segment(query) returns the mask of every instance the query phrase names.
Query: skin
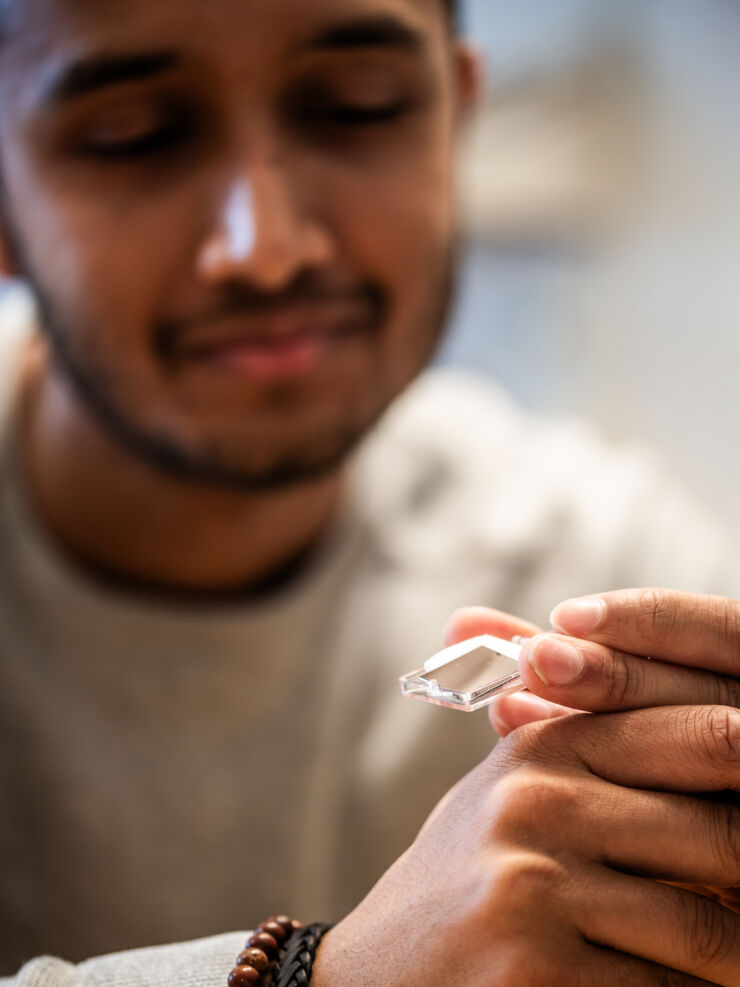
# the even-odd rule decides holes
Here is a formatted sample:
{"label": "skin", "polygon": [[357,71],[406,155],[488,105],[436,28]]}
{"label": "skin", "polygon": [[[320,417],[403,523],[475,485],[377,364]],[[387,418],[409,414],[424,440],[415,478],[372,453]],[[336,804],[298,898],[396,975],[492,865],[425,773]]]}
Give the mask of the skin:
{"label": "skin", "polygon": [[[342,460],[353,443],[424,364],[434,346],[444,314],[455,230],[452,183],[455,132],[476,88],[472,56],[451,41],[440,5],[421,0],[250,0],[110,1],[101,17],[99,0],[29,0],[16,6],[0,56],[0,159],[5,267],[29,276],[41,298],[46,330],[30,349],[22,391],[22,453],[27,483],[47,527],[71,556],[98,572],[152,592],[252,591],[305,555],[329,525],[341,492]],[[735,809],[698,796],[738,790],[737,715],[715,685],[734,681],[732,651],[722,651],[716,605],[682,600],[692,617],[693,651],[665,635],[658,651],[638,607],[625,600],[611,640],[588,637],[588,669],[573,687],[551,688],[525,665],[529,686],[549,703],[516,730],[442,801],[414,844],[358,908],[324,940],[313,981],[316,985],[379,983],[413,985],[647,984],[740,983],[740,919],[694,892],[658,883],[739,884]],[[49,87],[73,58],[153,50],[176,52],[176,64],[161,75],[49,101]],[[310,40],[338,21],[367,13],[391,16],[421,38],[413,49],[395,44],[307,49]],[[121,150],[169,128],[173,100],[194,127],[194,139],[153,157]],[[530,633],[516,618],[479,613],[460,617],[451,634],[464,627]],[[630,668],[632,691],[608,692],[616,667]],[[667,664],[640,679],[633,673],[647,653]],[[404,108],[387,115],[388,79]],[[601,711],[596,715],[549,715],[578,706]],[[699,707],[693,688],[706,675]],[[681,679],[693,662],[707,668]]]}
{"label": "skin", "polygon": [[[5,269],[26,275],[41,300],[46,340],[30,358],[25,386],[23,450],[29,485],[47,525],[70,554],[109,577],[170,591],[240,591],[263,583],[305,554],[329,526],[341,494],[343,462],[358,439],[427,362],[441,332],[449,295],[456,230],[453,189],[454,135],[477,87],[470,52],[454,44],[443,5],[422,0],[326,0],[308,5],[298,0],[161,4],[137,0],[100,5],[84,0],[31,0],[15,6],[0,56],[0,139]],[[168,52],[170,63],[115,84],[67,74],[79,60]],[[333,28],[354,24],[353,37],[319,41]],[[391,29],[368,31],[366,21],[385,17]]]}

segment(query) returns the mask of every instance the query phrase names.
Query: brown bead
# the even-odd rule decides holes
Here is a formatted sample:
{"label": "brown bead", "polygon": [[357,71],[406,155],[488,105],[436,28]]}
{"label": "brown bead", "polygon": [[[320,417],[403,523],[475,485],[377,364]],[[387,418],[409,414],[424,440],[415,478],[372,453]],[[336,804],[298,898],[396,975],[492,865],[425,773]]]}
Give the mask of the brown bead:
{"label": "brown bead", "polygon": [[279,944],[286,938],[287,934],[282,925],[276,921],[270,920],[268,920],[260,923],[255,931],[265,932],[273,936]]}
{"label": "brown bead", "polygon": [[263,950],[255,948],[248,948],[238,955],[236,962],[237,966],[244,965],[252,966],[261,974],[267,971],[270,967],[271,963],[268,957]]}
{"label": "brown bead", "polygon": [[294,929],[293,921],[289,916],[283,915],[278,915],[276,916],[271,916],[268,921],[278,923],[283,929],[287,937]]}
{"label": "brown bead", "polygon": [[234,968],[229,975],[228,980],[229,987],[257,987],[261,984],[262,976],[254,967],[241,965]]}
{"label": "brown bead", "polygon": [[255,932],[247,941],[247,948],[254,947],[263,951],[271,962],[277,958],[278,952],[278,943],[274,937],[268,933],[262,932]]}

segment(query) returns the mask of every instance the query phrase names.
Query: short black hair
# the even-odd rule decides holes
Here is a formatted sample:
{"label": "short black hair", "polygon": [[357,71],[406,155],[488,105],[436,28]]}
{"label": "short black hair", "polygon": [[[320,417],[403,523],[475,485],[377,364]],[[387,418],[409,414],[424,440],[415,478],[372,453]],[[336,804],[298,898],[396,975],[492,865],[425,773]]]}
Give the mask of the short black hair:
{"label": "short black hair", "polygon": [[[443,0],[444,5],[451,25],[455,28],[459,27],[461,0]],[[0,0],[0,38],[4,31],[10,10],[14,0]]]}

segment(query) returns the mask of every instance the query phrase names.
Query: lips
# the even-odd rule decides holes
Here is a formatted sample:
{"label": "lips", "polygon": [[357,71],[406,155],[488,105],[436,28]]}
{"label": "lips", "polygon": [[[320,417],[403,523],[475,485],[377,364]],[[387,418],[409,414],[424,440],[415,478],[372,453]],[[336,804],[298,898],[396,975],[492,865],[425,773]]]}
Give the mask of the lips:
{"label": "lips", "polygon": [[203,356],[225,368],[262,377],[302,374],[308,372],[318,364],[341,334],[319,331],[304,331],[274,338],[254,339],[229,343],[206,352]]}
{"label": "lips", "polygon": [[240,345],[253,344],[259,346],[278,344],[288,340],[341,332],[348,323],[355,323],[360,315],[357,304],[333,306],[320,309],[304,307],[285,308],[267,313],[257,313],[204,323],[183,332],[176,349],[183,358],[201,356],[209,352]]}
{"label": "lips", "polygon": [[209,365],[264,377],[303,374],[316,367],[336,345],[353,336],[373,330],[376,322],[374,309],[367,302],[353,297],[320,304],[301,304],[270,308],[211,321],[206,319],[183,326],[172,337],[172,346],[168,355],[176,365],[191,364]]}

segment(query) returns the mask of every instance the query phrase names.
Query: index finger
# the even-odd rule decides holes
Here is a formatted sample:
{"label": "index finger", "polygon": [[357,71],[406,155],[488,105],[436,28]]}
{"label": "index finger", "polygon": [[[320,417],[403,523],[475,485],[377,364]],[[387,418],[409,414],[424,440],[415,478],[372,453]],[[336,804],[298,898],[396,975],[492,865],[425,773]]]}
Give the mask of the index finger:
{"label": "index finger", "polygon": [[729,598],[693,594],[656,588],[622,590],[566,601],[555,608],[550,617],[553,628],[569,636],[582,638],[645,657],[659,658],[668,662],[698,667],[733,676],[740,676],[740,602]]}
{"label": "index finger", "polygon": [[[502,754],[508,771],[515,763],[568,764],[587,769],[594,775],[621,787],[690,794],[740,792],[740,711],[723,706],[677,706],[593,715],[579,714],[546,720],[523,728],[498,745],[490,756],[490,763],[500,769]],[[738,807],[732,805],[730,833],[735,842],[740,835]],[[736,863],[740,871],[740,856],[738,852]],[[737,884],[734,877],[729,886]]]}
{"label": "index finger", "polygon": [[503,611],[481,606],[468,606],[455,611],[448,620],[444,632],[444,639],[447,646],[484,634],[490,634],[508,640],[516,636],[529,637],[539,634],[540,630],[536,625]]}

